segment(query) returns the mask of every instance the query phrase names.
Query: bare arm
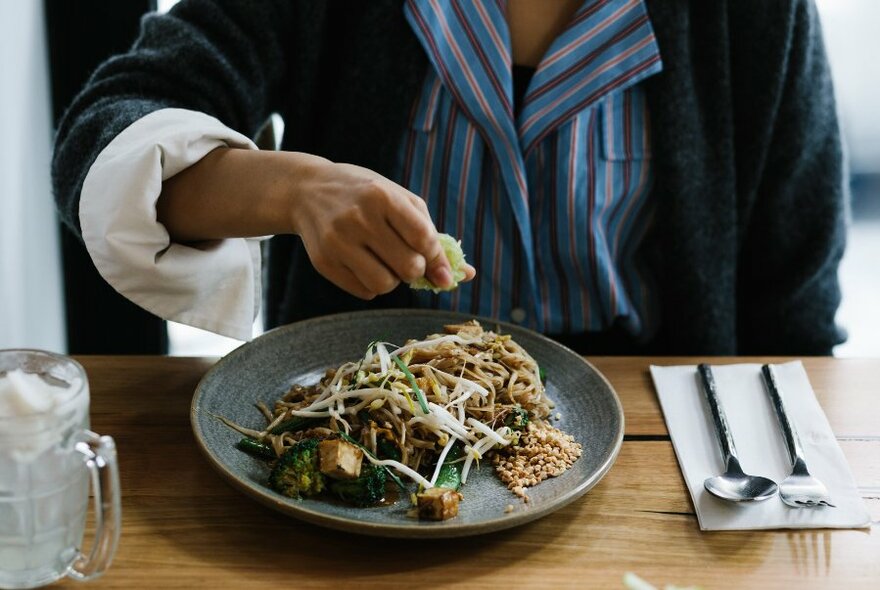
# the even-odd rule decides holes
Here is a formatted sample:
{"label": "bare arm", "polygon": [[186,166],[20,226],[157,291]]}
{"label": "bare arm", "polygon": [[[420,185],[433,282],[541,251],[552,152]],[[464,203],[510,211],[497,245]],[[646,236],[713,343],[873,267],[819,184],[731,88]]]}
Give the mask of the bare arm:
{"label": "bare arm", "polygon": [[[437,239],[437,233],[422,199],[380,175],[361,167],[337,163],[305,153],[256,151],[222,148],[214,151],[194,165],[164,182],[157,208],[159,221],[166,227],[174,241],[182,242],[291,233],[301,236],[315,269],[339,287],[361,298],[369,299],[392,290],[401,282],[425,276],[435,284],[445,286],[451,283],[451,271]],[[468,268],[468,280],[475,272]]]}

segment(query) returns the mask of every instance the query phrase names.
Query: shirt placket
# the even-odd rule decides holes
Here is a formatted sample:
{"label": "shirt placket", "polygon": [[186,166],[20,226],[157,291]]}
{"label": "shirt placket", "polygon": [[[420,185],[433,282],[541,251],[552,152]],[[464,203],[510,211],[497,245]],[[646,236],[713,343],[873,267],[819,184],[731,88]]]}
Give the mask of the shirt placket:
{"label": "shirt placket", "polygon": [[498,168],[500,183],[517,225],[522,251],[529,306],[533,312],[538,300],[534,265],[532,228],[529,218],[528,189],[524,164],[512,108],[512,81],[509,32],[501,5],[496,2],[469,1],[407,0],[404,8],[406,17],[425,50],[430,62],[463,113],[477,129]]}
{"label": "shirt placket", "polygon": [[[574,15],[564,31],[555,39],[539,64],[529,84],[517,122],[518,139],[527,168],[527,183],[531,187],[532,233],[536,237],[535,264],[542,301],[540,324],[550,331],[563,331],[573,324],[589,327],[591,314],[604,317],[613,311],[602,307],[608,303],[598,295],[606,290],[608,273],[597,258],[605,249],[598,241],[605,239],[601,232],[595,233],[597,202],[613,198],[613,193],[596,198],[591,171],[595,169],[596,151],[580,149],[580,154],[588,160],[577,165],[571,162],[576,146],[592,145],[596,131],[594,110],[606,98],[626,90],[662,68],[658,46],[643,2],[639,0],[615,1],[587,1]],[[557,170],[568,170],[563,182],[555,177]]]}

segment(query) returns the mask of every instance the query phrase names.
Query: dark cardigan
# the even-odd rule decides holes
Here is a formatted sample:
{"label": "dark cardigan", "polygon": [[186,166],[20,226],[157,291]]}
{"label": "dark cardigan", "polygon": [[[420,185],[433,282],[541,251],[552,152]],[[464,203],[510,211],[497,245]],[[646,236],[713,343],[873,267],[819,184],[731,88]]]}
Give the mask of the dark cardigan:
{"label": "dark cardigan", "polygon": [[[843,339],[833,320],[840,299],[836,271],[844,246],[844,195],[841,147],[830,78],[815,7],[808,0],[654,0],[647,3],[665,68],[646,83],[651,118],[655,180],[652,196],[658,206],[654,229],[642,245],[658,282],[662,324],[647,350],[669,354],[826,354]],[[130,52],[102,64],[65,115],[58,131],[53,166],[54,189],[63,218],[78,231],[78,201],[84,178],[100,151],[131,122],[159,108],[176,107],[203,111],[251,137],[271,112],[280,112],[286,124],[283,149],[308,152],[390,174],[404,125],[429,63],[404,18],[401,0],[296,1],[184,0],[169,15],[144,17],[141,35]],[[346,294],[315,273],[297,237],[277,235],[269,244],[265,315],[269,326],[342,310],[411,305],[406,288],[367,303]]]}

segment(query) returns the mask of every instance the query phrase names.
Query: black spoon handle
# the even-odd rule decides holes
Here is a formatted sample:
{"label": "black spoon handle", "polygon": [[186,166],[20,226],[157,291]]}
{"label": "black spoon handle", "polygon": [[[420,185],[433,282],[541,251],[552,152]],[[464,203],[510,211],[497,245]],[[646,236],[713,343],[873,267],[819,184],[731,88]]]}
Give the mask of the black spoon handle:
{"label": "black spoon handle", "polygon": [[739,463],[737,452],[724,411],[719,400],[717,392],[717,388],[711,368],[706,364],[699,364],[698,370],[714,422],[716,434],[720,447],[725,466],[729,467],[732,459]]}

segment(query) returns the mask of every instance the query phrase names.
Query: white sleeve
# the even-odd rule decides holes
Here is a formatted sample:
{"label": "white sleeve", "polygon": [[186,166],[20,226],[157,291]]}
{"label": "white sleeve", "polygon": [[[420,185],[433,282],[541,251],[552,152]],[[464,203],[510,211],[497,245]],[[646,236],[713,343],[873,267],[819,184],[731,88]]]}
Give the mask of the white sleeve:
{"label": "white sleeve", "polygon": [[99,155],[86,176],[81,195],[79,216],[85,245],[96,267],[103,278],[121,294],[157,316],[242,340],[250,339],[261,296],[261,260],[259,238],[236,238],[185,245],[171,242],[165,227],[157,221],[156,204],[164,181],[197,162],[215,148],[223,146],[257,149],[252,141],[205,114],[182,109],[162,109],[137,120],[115,137]]}

